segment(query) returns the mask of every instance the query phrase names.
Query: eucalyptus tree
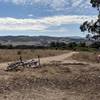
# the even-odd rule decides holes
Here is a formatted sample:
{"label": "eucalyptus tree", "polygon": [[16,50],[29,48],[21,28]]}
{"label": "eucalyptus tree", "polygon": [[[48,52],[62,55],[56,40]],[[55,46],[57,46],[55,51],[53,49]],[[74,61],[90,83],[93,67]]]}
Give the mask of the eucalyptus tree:
{"label": "eucalyptus tree", "polygon": [[[86,31],[92,34],[92,39],[93,37],[96,41],[99,37],[100,39],[100,0],[91,0],[90,2],[92,5],[92,7],[97,9],[98,13],[99,13],[97,18],[96,21],[91,20],[89,23],[89,21],[85,21],[80,27],[81,31],[84,32]],[[89,34],[88,36],[87,34],[87,38],[90,38]]]}

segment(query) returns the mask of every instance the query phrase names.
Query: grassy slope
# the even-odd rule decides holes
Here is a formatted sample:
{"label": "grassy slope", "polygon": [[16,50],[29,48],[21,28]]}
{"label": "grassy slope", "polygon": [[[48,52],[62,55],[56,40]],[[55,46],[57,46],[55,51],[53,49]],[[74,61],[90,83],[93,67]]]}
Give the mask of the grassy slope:
{"label": "grassy slope", "polygon": [[81,52],[77,54],[74,54],[71,58],[75,60],[81,61],[90,62],[96,63],[97,61],[97,57],[100,53],[100,52]]}
{"label": "grassy slope", "polygon": [[28,50],[30,49],[26,50],[15,50],[17,49],[13,50],[6,50],[8,49],[1,50],[0,48],[0,62],[3,62],[14,61],[18,60],[19,56],[17,54],[18,51],[21,51],[22,53],[23,60],[24,58],[25,60],[30,59],[37,58],[38,54],[40,57],[45,57],[58,55],[69,51],[59,50]]}

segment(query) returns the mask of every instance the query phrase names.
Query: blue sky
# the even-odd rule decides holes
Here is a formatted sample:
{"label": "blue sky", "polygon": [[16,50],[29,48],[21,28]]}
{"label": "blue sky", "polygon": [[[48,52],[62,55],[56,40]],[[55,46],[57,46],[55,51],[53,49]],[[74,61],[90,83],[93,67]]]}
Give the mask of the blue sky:
{"label": "blue sky", "polygon": [[94,9],[91,7],[90,0],[0,0],[0,35],[31,35],[36,36],[40,35],[53,36],[85,36],[86,33],[82,33],[79,29],[80,24],[86,20],[96,19],[95,18],[95,16],[97,13],[96,9]]}

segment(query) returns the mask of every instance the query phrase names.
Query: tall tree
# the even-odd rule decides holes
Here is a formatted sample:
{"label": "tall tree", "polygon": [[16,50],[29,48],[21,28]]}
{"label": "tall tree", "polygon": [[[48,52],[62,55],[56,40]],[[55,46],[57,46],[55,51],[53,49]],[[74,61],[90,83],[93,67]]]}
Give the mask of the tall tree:
{"label": "tall tree", "polygon": [[100,0],[92,0],[89,2],[93,5],[91,6],[95,8],[98,10],[98,14],[99,13],[97,18],[96,21],[91,20],[93,21],[90,22],[86,21],[80,26],[80,28],[82,32],[87,31],[90,33],[92,33],[93,37],[92,38],[96,39],[100,38]]}

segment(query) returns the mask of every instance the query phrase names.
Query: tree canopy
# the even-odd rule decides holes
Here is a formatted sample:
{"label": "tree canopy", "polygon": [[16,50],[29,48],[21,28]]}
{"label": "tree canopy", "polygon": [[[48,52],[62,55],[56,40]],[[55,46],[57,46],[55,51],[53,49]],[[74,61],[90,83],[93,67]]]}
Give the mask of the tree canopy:
{"label": "tree canopy", "polygon": [[93,37],[91,38],[98,39],[96,38],[100,37],[100,0],[91,0],[90,2],[92,5],[92,7],[97,8],[97,9],[99,13],[96,21],[91,20],[91,22],[85,21],[80,27],[80,28],[82,32],[87,31],[88,31],[88,32],[93,34]]}
{"label": "tree canopy", "polygon": [[93,5],[91,6],[95,8],[96,6],[99,10],[100,4],[100,0],[92,0],[89,2]]}

